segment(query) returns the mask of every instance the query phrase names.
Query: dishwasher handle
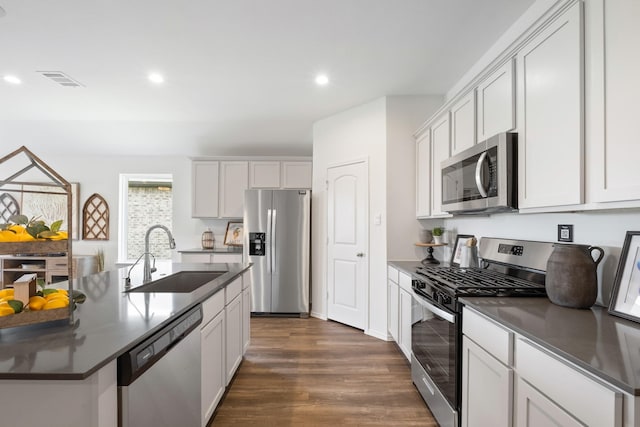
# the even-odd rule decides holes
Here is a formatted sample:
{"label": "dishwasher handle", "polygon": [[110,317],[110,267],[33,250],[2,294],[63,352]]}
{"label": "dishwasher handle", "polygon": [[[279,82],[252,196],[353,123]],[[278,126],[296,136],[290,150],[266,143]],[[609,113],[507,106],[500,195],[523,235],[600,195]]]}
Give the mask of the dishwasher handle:
{"label": "dishwasher handle", "polygon": [[202,312],[201,305],[199,304],[160,330],[151,337],[117,358],[117,371],[118,375],[117,382],[118,386],[128,386],[147,370],[202,323]]}

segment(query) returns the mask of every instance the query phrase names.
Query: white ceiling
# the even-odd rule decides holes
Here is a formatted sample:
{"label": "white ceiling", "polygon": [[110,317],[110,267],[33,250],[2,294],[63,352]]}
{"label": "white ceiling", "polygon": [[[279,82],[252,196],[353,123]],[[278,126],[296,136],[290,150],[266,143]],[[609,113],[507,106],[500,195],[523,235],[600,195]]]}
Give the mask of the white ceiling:
{"label": "white ceiling", "polygon": [[[6,15],[0,18],[0,75],[16,74],[24,82],[16,87],[0,81],[0,143],[3,153],[24,144],[36,153],[53,151],[95,154],[220,155],[311,155],[312,122],[384,95],[445,94],[534,0],[101,0],[0,0]],[[63,71],[85,86],[77,88],[61,87],[35,71]],[[161,87],[153,86],[145,77],[151,71],[160,71],[167,80]],[[332,81],[325,87],[317,87],[313,81],[318,72],[326,72]]]}

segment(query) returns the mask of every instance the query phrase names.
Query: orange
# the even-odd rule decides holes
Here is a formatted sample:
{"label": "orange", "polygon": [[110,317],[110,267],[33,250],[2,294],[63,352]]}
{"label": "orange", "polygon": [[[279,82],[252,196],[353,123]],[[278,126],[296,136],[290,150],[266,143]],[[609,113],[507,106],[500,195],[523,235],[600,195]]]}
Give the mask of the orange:
{"label": "orange", "polygon": [[47,301],[45,298],[38,296],[33,296],[29,298],[29,302],[28,305],[30,310],[37,311],[42,310]]}

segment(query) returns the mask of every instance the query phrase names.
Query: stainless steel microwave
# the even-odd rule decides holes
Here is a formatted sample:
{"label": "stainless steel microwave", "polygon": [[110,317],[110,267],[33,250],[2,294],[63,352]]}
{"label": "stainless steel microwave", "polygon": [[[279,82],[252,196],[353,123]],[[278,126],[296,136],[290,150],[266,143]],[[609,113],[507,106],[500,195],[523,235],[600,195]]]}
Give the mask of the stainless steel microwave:
{"label": "stainless steel microwave", "polygon": [[517,133],[501,133],[481,142],[441,163],[442,185],[442,210],[450,213],[461,214],[488,213],[512,211],[517,210]]}

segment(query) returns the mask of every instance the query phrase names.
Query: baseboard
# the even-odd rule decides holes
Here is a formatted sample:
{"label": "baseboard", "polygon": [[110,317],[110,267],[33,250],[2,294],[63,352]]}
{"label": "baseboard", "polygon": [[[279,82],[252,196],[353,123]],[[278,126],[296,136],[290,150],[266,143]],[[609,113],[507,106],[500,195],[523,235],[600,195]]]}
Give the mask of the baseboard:
{"label": "baseboard", "polygon": [[311,318],[312,317],[317,318],[323,320],[328,320],[327,316],[321,313],[312,311],[310,313]]}
{"label": "baseboard", "polygon": [[382,333],[378,331],[370,329],[369,329],[364,332],[365,334],[379,339],[385,341],[392,341],[392,339],[388,333]]}

